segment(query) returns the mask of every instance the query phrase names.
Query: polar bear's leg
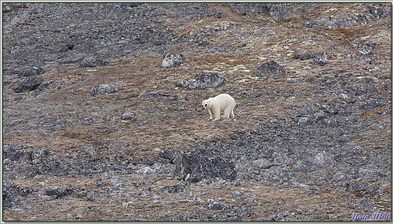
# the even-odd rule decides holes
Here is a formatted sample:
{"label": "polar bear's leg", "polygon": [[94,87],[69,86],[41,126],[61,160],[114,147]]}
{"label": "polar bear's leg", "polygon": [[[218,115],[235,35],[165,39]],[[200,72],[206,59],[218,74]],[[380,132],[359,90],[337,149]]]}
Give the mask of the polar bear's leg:
{"label": "polar bear's leg", "polygon": [[225,118],[229,118],[231,114],[231,107],[226,107],[228,108],[225,108],[223,117]]}
{"label": "polar bear's leg", "polygon": [[212,120],[213,118],[213,114],[211,110],[212,109],[208,109],[210,116],[210,118],[208,119]]}
{"label": "polar bear's leg", "polygon": [[214,108],[213,112],[214,114],[215,119],[213,120],[220,120],[220,109],[218,108]]}
{"label": "polar bear's leg", "polygon": [[230,118],[234,119],[233,107],[230,112]]}

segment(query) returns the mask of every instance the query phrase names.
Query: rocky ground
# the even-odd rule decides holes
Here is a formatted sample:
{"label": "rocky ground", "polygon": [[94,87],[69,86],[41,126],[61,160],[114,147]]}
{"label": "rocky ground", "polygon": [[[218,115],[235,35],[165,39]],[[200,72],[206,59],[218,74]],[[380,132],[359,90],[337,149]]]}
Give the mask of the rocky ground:
{"label": "rocky ground", "polygon": [[[152,4],[131,3],[3,3],[3,221],[309,221],[349,221],[377,213],[380,221],[391,219],[391,151],[391,4],[347,3],[314,4],[264,3],[163,3]],[[233,96],[237,103],[234,120],[209,121],[208,112],[201,107],[202,100],[225,92]]]}

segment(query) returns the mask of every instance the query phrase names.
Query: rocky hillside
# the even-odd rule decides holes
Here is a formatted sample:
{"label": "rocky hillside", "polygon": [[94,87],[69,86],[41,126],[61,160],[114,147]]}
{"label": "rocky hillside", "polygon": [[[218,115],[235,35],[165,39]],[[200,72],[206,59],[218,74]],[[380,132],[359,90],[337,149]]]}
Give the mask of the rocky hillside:
{"label": "rocky hillside", "polygon": [[[349,221],[377,213],[379,222],[391,218],[391,109],[391,3],[298,3],[154,3],[3,3],[3,208],[3,221],[303,221]],[[201,101],[220,93],[228,93],[236,99],[235,119],[209,120],[208,111],[202,110]]]}

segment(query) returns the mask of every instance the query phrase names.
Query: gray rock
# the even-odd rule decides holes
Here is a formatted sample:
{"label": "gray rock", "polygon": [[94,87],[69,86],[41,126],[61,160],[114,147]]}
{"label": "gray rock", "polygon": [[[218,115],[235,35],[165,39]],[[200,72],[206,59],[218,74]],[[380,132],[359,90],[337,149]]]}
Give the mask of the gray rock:
{"label": "gray rock", "polygon": [[344,135],[346,134],[339,136],[337,140],[338,142],[342,143],[346,143],[351,141],[352,140],[352,136],[350,135]]}
{"label": "gray rock", "polygon": [[283,19],[287,17],[290,13],[291,4],[272,4],[271,8],[270,8],[268,13],[272,18],[279,19]]}
{"label": "gray rock", "polygon": [[292,170],[294,172],[309,172],[313,171],[317,169],[317,167],[310,162],[308,161],[298,161],[294,166]]}
{"label": "gray rock", "polygon": [[315,56],[313,59],[312,64],[323,66],[327,64],[328,57],[326,53],[323,53],[323,54]]}
{"label": "gray rock", "polygon": [[26,146],[20,145],[3,145],[3,159],[8,159],[12,161],[26,162],[30,162],[31,161],[29,157],[31,156],[24,150]]}
{"label": "gray rock", "polygon": [[52,196],[52,198],[56,199],[71,195],[74,193],[75,193],[75,189],[71,186],[70,186],[66,188],[67,189],[63,191],[58,188],[60,187],[49,187],[45,190],[45,194],[49,196]]}
{"label": "gray rock", "polygon": [[189,83],[188,81],[184,80],[178,80],[175,85],[177,87],[185,88],[188,87]]}
{"label": "gray rock", "polygon": [[103,66],[107,64],[108,63],[103,60],[99,58],[91,57],[86,57],[84,58],[83,58],[81,62],[79,67],[85,68],[90,67],[96,67]]}
{"label": "gray rock", "polygon": [[354,182],[350,182],[347,188],[347,191],[352,192],[360,191],[364,191],[368,189],[368,184],[366,183],[360,183]]}
{"label": "gray rock", "polygon": [[5,13],[13,11],[12,10],[10,6],[9,5],[5,5],[5,3],[2,8],[2,12]]}
{"label": "gray rock", "polygon": [[312,160],[312,162],[317,165],[327,167],[333,167],[336,163],[328,153],[324,152],[319,152]]}
{"label": "gray rock", "polygon": [[38,66],[37,67],[33,67],[25,69],[20,73],[20,76],[25,77],[36,76],[40,75],[44,73],[44,69]]}
{"label": "gray rock", "polygon": [[38,88],[38,87],[41,83],[38,78],[39,77],[32,76],[34,77],[21,77],[20,83],[19,84],[14,91],[17,93],[26,92],[34,90]]}
{"label": "gray rock", "polygon": [[89,117],[85,118],[80,122],[84,125],[92,124],[94,122],[93,118]]}
{"label": "gray rock", "polygon": [[333,18],[326,15],[322,15],[318,18],[311,20],[305,22],[304,25],[309,28],[316,27],[328,29],[336,29],[348,27],[368,24],[374,20],[379,19],[389,14],[390,14],[390,8],[384,6],[377,9],[373,6],[365,4],[365,10],[357,13],[357,15],[353,14],[354,13],[349,13],[345,15],[340,15]]}
{"label": "gray rock", "polygon": [[170,150],[165,150],[161,152],[161,157],[167,159],[171,161],[174,159],[174,155],[172,151]]}
{"label": "gray rock", "polygon": [[45,194],[49,196],[55,196],[57,197],[61,195],[61,191],[60,191],[59,187],[49,187],[45,190]]}
{"label": "gray rock", "polygon": [[278,166],[278,164],[273,163],[266,159],[262,158],[263,159],[259,159],[252,162],[253,166],[259,169],[268,169],[274,166]]}
{"label": "gray rock", "polygon": [[[141,178],[135,185],[137,187],[145,186],[151,183],[151,180],[149,178],[145,177]],[[148,173],[144,171],[146,170],[143,171],[143,172]],[[142,173],[142,172],[138,172],[141,173]],[[120,188],[120,185],[119,186]]]}
{"label": "gray rock", "polygon": [[374,169],[361,168],[358,170],[358,174],[360,178],[365,180],[374,181],[378,180],[380,176],[378,171]]}
{"label": "gray rock", "polygon": [[294,59],[303,60],[307,60],[316,58],[321,57],[326,53],[323,52],[321,53],[310,53],[298,54],[294,54],[292,58]]}
{"label": "gray rock", "polygon": [[336,173],[333,177],[332,180],[336,182],[349,180],[350,178],[351,177],[346,174],[341,172],[338,172],[340,173]]}
{"label": "gray rock", "polygon": [[209,45],[209,42],[206,38],[204,39],[203,40],[198,42],[199,47],[200,46],[204,46],[202,47]]}
{"label": "gray rock", "polygon": [[246,198],[242,201],[242,205],[250,205],[256,202],[255,201],[255,200],[247,198]]}
{"label": "gray rock", "polygon": [[185,61],[185,57],[181,54],[176,54],[168,53],[163,56],[162,67],[179,67],[183,65]]}
{"label": "gray rock", "polygon": [[314,78],[309,76],[307,76],[305,81],[308,83],[313,83],[314,82]]}
{"label": "gray rock", "polygon": [[361,199],[363,200],[359,201],[360,202],[356,204],[356,207],[359,209],[366,210],[371,209],[376,205],[373,202],[367,199]]}
{"label": "gray rock", "polygon": [[51,155],[54,153],[47,147],[36,147],[31,154],[31,163],[35,165],[46,165],[45,161],[49,155]]}
{"label": "gray rock", "polygon": [[6,181],[3,181],[2,189],[2,193],[3,197],[2,198],[3,208],[7,210],[17,205],[21,202],[21,195],[24,194],[23,189],[23,188],[16,187],[14,183],[8,180],[4,180]]}
{"label": "gray rock", "polygon": [[300,82],[300,78],[289,78],[285,81],[288,83],[299,83]]}
{"label": "gray rock", "polygon": [[271,17],[275,19],[281,20],[286,18],[293,13],[299,10],[304,10],[304,8],[309,7],[310,3],[299,3],[295,4],[279,3],[227,3],[234,9],[239,12],[242,16],[253,17]]}
{"label": "gray rock", "polygon": [[180,179],[193,182],[198,182],[203,179],[216,178],[221,178],[225,180],[235,180],[236,176],[235,164],[231,161],[222,157],[218,156],[210,155],[210,153],[204,153],[200,151],[195,151],[183,154],[181,154],[179,159],[176,159],[176,174]]}
{"label": "gray rock", "polygon": [[243,194],[239,191],[233,191],[232,193],[232,197],[238,197],[242,195]]}
{"label": "gray rock", "polygon": [[219,87],[222,85],[223,85],[225,79],[217,73],[215,72],[211,72],[213,73],[207,73],[197,74],[191,82],[189,83],[188,88],[192,90],[202,90],[208,88],[214,88]]}
{"label": "gray rock", "polygon": [[164,194],[177,193],[186,191],[186,190],[185,186],[181,185],[174,185],[172,186],[165,186],[159,189],[158,192],[160,194]]}
{"label": "gray rock", "polygon": [[99,84],[92,87],[91,91],[91,95],[94,96],[99,94],[100,95],[105,94],[118,92],[118,88],[120,85],[120,83],[116,82],[112,82],[114,83],[104,84]]}
{"label": "gray rock", "polygon": [[286,75],[284,68],[274,61],[270,61],[270,62],[263,63],[262,65],[257,68],[257,75],[261,77],[267,76],[266,77],[280,78],[284,78]]}
{"label": "gray rock", "polygon": [[134,120],[135,118],[135,114],[130,112],[124,112],[126,113],[122,114],[121,119],[124,120]]}
{"label": "gray rock", "polygon": [[214,199],[209,199],[208,202],[205,203],[205,205],[208,209],[215,210],[222,210],[226,208],[229,208],[229,206]]}
{"label": "gray rock", "polygon": [[310,118],[306,117],[303,117],[298,120],[298,125],[300,126],[304,126],[310,124],[311,124],[311,122]]}

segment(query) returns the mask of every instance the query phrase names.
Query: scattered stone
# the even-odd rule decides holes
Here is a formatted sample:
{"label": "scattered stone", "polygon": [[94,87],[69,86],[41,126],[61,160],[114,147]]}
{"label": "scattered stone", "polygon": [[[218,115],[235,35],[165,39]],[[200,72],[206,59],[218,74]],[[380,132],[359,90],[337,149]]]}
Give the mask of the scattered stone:
{"label": "scattered stone", "polygon": [[280,78],[284,78],[286,75],[284,68],[274,61],[269,61],[271,62],[267,62],[258,67],[257,71],[257,75],[261,77],[265,76],[267,77]]}
{"label": "scattered stone", "polygon": [[326,53],[305,53],[303,54],[295,54],[291,57],[294,59],[303,60],[315,59],[314,58],[320,57]]}
{"label": "scattered stone", "polygon": [[184,80],[178,80],[175,85],[177,87],[185,88],[188,87],[189,83],[188,81]]}
{"label": "scattered stone", "polygon": [[356,207],[359,209],[366,210],[371,209],[376,205],[373,202],[367,199],[362,199],[357,205],[356,203]]}
{"label": "scattered stone", "polygon": [[223,85],[225,79],[217,73],[215,72],[210,72],[212,73],[207,73],[197,74],[192,81],[188,84],[188,88],[191,90],[202,90],[208,88],[214,88],[219,87],[222,85]]}
{"label": "scattered stone", "polygon": [[255,200],[249,198],[245,198],[242,202],[242,205],[250,205],[256,202],[255,201]]}
{"label": "scattered stone", "polygon": [[311,122],[310,118],[306,117],[303,117],[298,120],[298,125],[303,126],[310,124]]}
{"label": "scattered stone", "polygon": [[200,152],[195,151],[183,154],[179,159],[176,164],[176,174],[183,180],[194,182],[198,182],[203,179],[214,178],[221,178],[225,180],[234,180],[236,177],[236,172],[235,165],[233,162],[222,157],[210,155]]}
{"label": "scattered stone", "polygon": [[92,124],[93,122],[93,118],[89,117],[85,118],[80,122],[84,125]]}
{"label": "scattered stone", "polygon": [[292,170],[294,172],[311,172],[317,169],[317,168],[312,162],[308,161],[298,161],[294,166]]}
{"label": "scattered stone", "polygon": [[25,77],[36,76],[40,75],[44,73],[44,69],[38,66],[39,67],[34,67],[28,68],[24,70],[20,73],[20,76]]}
{"label": "scattered stone", "polygon": [[238,197],[242,195],[243,194],[239,191],[233,191],[232,193],[232,197]]}
{"label": "scattered stone", "polygon": [[308,83],[310,83],[314,82],[314,78],[309,76],[307,76],[305,81]]}
{"label": "scattered stone", "polygon": [[105,94],[118,92],[118,88],[120,85],[120,83],[116,82],[112,82],[114,83],[104,84],[99,84],[92,87],[91,91],[91,95],[94,96],[98,94],[101,95]]}
{"label": "scattered stone", "polygon": [[159,189],[158,192],[160,194],[166,194],[175,193],[184,192],[186,190],[185,186],[181,185],[174,185],[172,186],[165,186]]}
{"label": "scattered stone", "polygon": [[339,136],[337,140],[339,143],[346,143],[351,141],[352,140],[352,136],[350,135],[344,135],[346,134]]}
{"label": "scattered stone", "polygon": [[21,189],[15,186],[13,182],[6,180],[4,182],[3,180],[2,191],[2,202],[3,208],[7,210],[8,209],[16,205],[18,205],[21,201]]}
{"label": "scattered stone", "polygon": [[289,78],[285,81],[288,83],[299,83],[300,82],[300,78]]}
{"label": "scattered stone", "polygon": [[161,152],[161,157],[167,159],[171,161],[174,159],[174,153],[170,150],[165,150]]}
{"label": "scattered stone", "polygon": [[335,182],[345,181],[350,179],[350,176],[346,175],[345,173],[339,172],[340,173],[336,173],[333,177],[332,180]]}
{"label": "scattered stone", "polygon": [[48,81],[50,82],[47,82],[39,86],[39,91],[43,91],[47,89],[56,87],[58,85],[54,82],[52,81]]}
{"label": "scattered stone", "polygon": [[263,159],[259,159],[252,162],[254,167],[255,167],[259,169],[269,169],[274,166],[278,166],[278,164],[273,163],[266,159],[262,158]]}
{"label": "scattered stone", "polygon": [[60,189],[58,188],[60,187],[49,187],[45,190],[45,194],[49,196],[54,196],[57,197],[55,198],[60,197],[61,193]]}
{"label": "scattered stone", "polygon": [[30,156],[26,151],[26,146],[16,145],[3,145],[3,157],[4,159],[8,159],[12,161],[29,162],[31,161]]}
{"label": "scattered stone", "polygon": [[2,10],[3,13],[11,12],[12,11],[11,7],[7,5],[3,5]]}
{"label": "scattered stone", "polygon": [[312,64],[323,66],[327,64],[328,57],[326,53],[322,53],[324,54],[318,55],[317,56],[313,58],[313,60]]}
{"label": "scattered stone", "polygon": [[168,53],[163,56],[162,67],[179,67],[183,65],[185,61],[185,57],[181,54],[176,54]]}
{"label": "scattered stone", "polygon": [[106,62],[101,59],[93,57],[86,57],[84,58],[83,58],[81,62],[79,67],[83,68],[92,67],[96,67],[103,66],[107,64],[107,62]]}
{"label": "scattered stone", "polygon": [[71,195],[72,194],[76,191],[75,190],[72,186],[68,186],[66,190],[63,191],[58,188],[60,187],[49,187],[45,190],[45,194],[49,196],[52,196],[52,198],[56,199]]}
{"label": "scattered stone", "polygon": [[209,42],[206,38],[204,39],[203,40],[198,42],[198,45],[204,47],[204,46],[208,46],[209,44]]}
{"label": "scattered stone", "polygon": [[350,182],[350,183],[347,188],[347,191],[352,192],[360,191],[364,191],[368,189],[368,184],[366,183],[360,183],[354,182]]}
{"label": "scattered stone", "polygon": [[205,205],[208,209],[215,210],[222,210],[226,208],[229,208],[229,206],[225,204],[215,200],[216,199],[209,199],[208,202],[207,201]]}
{"label": "scattered stone", "polygon": [[121,117],[122,120],[134,120],[135,118],[135,114],[130,112],[125,112]]}
{"label": "scattered stone", "polygon": [[379,179],[379,175],[380,176],[378,171],[373,169],[369,169],[361,167],[358,172],[359,177],[362,179],[370,181],[375,181]]}
{"label": "scattered stone", "polygon": [[327,167],[333,167],[336,163],[328,153],[324,152],[319,152],[312,160],[312,162],[317,165]]}
{"label": "scattered stone", "polygon": [[31,91],[37,89],[38,87],[41,83],[38,78],[39,77],[32,76],[34,77],[22,77],[18,86],[14,91],[17,93],[19,93]]}

